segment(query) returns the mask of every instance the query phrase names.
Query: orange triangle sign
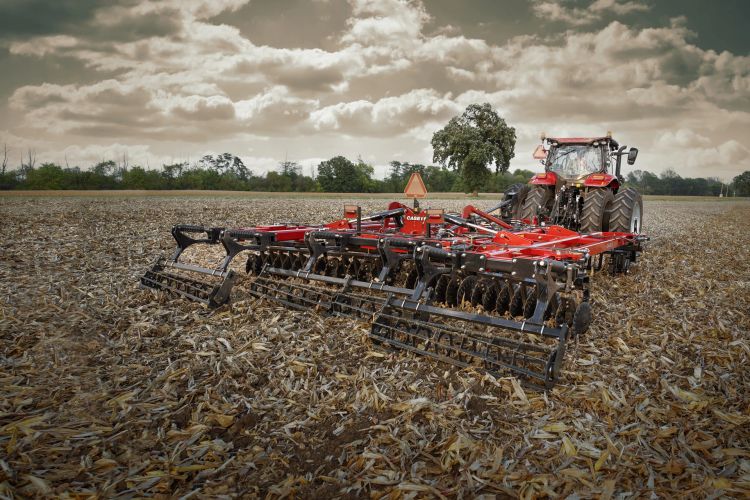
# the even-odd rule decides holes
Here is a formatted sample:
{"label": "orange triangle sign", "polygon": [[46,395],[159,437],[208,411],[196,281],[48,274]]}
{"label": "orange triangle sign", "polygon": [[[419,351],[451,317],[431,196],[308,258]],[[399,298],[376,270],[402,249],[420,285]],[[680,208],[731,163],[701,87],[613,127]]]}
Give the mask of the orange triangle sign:
{"label": "orange triangle sign", "polygon": [[424,183],[421,177],[421,175],[417,172],[412,173],[404,191],[406,197],[411,198],[423,198],[427,196],[427,191]]}

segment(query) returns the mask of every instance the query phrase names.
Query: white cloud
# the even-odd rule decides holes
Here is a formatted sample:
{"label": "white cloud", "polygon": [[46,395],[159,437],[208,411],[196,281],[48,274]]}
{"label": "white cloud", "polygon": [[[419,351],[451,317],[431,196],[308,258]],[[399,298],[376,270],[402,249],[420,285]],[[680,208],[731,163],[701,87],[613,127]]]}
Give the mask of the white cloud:
{"label": "white cloud", "polygon": [[382,98],[374,102],[363,100],[337,103],[312,112],[310,120],[315,130],[329,132],[334,131],[350,135],[397,135],[405,133],[427,121],[446,120],[454,114],[460,111],[449,95],[440,95],[432,89],[417,89],[399,96]]}
{"label": "white cloud", "polygon": [[66,35],[55,35],[53,36],[43,36],[37,37],[30,41],[16,42],[11,43],[9,50],[11,54],[18,55],[25,55],[41,57],[45,55],[53,53],[62,49],[69,49],[76,46],[78,42],[76,38]]}
{"label": "white cloud", "polygon": [[655,143],[658,147],[671,148],[677,147],[686,148],[692,148],[709,145],[711,143],[710,139],[689,129],[682,128],[677,130],[667,131],[659,137]]}
{"label": "white cloud", "polygon": [[422,26],[430,19],[421,1],[397,0],[350,0],[354,16],[348,21],[349,29],[341,39],[346,43],[356,43],[364,45],[393,46],[403,49],[417,43],[421,35]]}

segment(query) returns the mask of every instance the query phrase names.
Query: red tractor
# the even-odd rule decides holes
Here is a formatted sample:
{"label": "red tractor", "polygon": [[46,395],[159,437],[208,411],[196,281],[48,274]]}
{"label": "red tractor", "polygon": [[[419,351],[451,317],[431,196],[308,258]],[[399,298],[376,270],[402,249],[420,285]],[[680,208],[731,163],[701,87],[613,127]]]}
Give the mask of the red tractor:
{"label": "red tractor", "polygon": [[537,147],[533,157],[544,164],[545,172],[536,174],[526,186],[512,187],[507,194],[505,212],[515,219],[561,225],[573,230],[588,234],[603,231],[640,233],[642,224],[643,204],[641,195],[633,188],[621,188],[623,178],[620,173],[622,156],[627,156],[628,165],[634,164],[639,149],[621,146],[608,134],[602,137],[554,138],[542,137],[542,144]]}

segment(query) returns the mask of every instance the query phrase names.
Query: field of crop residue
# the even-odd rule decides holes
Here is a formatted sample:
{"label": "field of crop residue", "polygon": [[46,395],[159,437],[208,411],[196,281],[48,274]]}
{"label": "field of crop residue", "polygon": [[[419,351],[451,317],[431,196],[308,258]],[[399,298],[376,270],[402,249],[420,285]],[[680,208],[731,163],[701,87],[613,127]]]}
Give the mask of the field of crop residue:
{"label": "field of crop residue", "polygon": [[[513,377],[495,378],[471,368],[460,370],[404,352],[385,352],[369,342],[367,323],[295,312],[252,298],[239,286],[233,304],[214,310],[137,287],[138,278],[158,253],[172,251],[171,224],[179,222],[243,226],[274,220],[320,222],[341,217],[342,199],[229,199],[196,197],[0,198],[4,237],[0,247],[0,496],[117,496],[274,497],[473,498],[484,494],[528,498],[577,494],[582,497],[748,497],[750,484],[750,202],[647,200],[645,230],[653,237],[640,263],[625,277],[596,276],[593,280],[594,321],[589,332],[569,347],[560,383],[546,394],[522,388]],[[460,209],[462,200],[430,200],[431,206]],[[364,212],[385,208],[385,199],[362,202]]]}

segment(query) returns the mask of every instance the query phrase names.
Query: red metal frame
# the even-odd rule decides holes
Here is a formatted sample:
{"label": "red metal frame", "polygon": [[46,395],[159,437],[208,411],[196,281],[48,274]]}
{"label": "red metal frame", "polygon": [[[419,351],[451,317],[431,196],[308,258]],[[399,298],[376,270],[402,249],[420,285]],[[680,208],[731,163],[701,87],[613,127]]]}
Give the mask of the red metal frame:
{"label": "red metal frame", "polygon": [[[547,259],[578,261],[584,259],[586,255],[597,255],[633,243],[636,235],[627,233],[605,232],[584,235],[560,226],[536,226],[517,231],[508,223],[471,205],[465,206],[461,214],[465,220],[474,215],[499,228],[473,231],[466,227],[451,227],[454,237],[436,239],[432,230],[427,236],[427,224],[436,229],[449,226],[439,214],[422,211],[415,213],[412,209],[394,201],[388,209],[404,208],[403,224],[399,229],[389,217],[379,222],[360,222],[360,237],[373,239],[373,247],[363,247],[363,250],[377,250],[376,240],[383,236],[402,236],[407,239],[429,240],[448,250],[458,244],[468,247],[467,251],[482,253],[489,259],[506,260],[517,258]],[[330,230],[335,232],[350,233],[356,230],[355,222],[349,219],[341,219],[321,226],[285,225],[273,225],[257,226],[248,230],[273,233],[277,242],[304,241],[305,235],[311,231]]]}

